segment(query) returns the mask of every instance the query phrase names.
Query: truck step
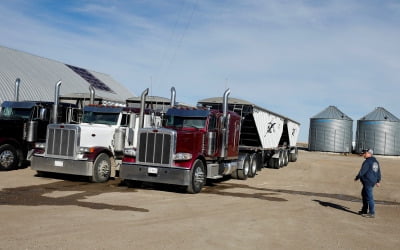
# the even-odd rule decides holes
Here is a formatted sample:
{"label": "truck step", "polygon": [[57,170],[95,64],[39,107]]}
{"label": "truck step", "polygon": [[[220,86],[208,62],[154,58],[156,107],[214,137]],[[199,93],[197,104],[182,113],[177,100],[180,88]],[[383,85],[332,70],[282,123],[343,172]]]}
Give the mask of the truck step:
{"label": "truck step", "polygon": [[223,177],[222,175],[216,175],[211,177],[206,177],[209,179],[219,179]]}

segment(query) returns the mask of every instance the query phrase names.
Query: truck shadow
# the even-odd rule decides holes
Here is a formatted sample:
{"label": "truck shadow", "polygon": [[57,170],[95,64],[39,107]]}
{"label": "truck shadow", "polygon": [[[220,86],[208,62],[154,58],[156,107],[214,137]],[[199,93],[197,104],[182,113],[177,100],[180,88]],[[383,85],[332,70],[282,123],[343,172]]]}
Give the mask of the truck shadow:
{"label": "truck shadow", "polygon": [[[209,184],[203,188],[202,193],[205,193],[218,195],[235,197],[242,198],[254,198],[262,200],[281,202],[288,201],[286,198],[275,197],[280,195],[279,193],[269,190],[265,189],[255,188],[248,185],[222,182],[214,182]],[[246,192],[230,191],[230,189],[247,189],[258,191],[256,192]]]}
{"label": "truck shadow", "polygon": [[122,211],[149,212],[149,210],[144,208],[95,202],[85,201],[87,198],[101,194],[117,192],[136,192],[133,190],[129,190],[119,185],[119,180],[111,180],[105,183],[93,183],[83,182],[79,180],[63,180],[52,183],[46,184],[12,188],[5,188],[0,191],[0,205],[6,205],[39,206],[43,205],[56,206],[61,206],[70,205],[93,209],[100,210],[109,209],[107,210]]}

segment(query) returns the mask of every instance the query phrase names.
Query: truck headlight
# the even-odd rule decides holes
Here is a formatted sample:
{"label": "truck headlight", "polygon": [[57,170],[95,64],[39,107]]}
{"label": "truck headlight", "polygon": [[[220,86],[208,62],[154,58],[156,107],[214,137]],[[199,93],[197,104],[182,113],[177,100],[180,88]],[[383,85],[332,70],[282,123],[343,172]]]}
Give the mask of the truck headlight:
{"label": "truck headlight", "polygon": [[79,153],[92,153],[94,152],[94,148],[90,147],[80,147],[79,149]]}
{"label": "truck headlight", "polygon": [[125,148],[124,151],[124,155],[135,157],[136,157],[136,149],[132,148]]}
{"label": "truck headlight", "polygon": [[173,160],[178,161],[183,161],[192,159],[192,154],[188,153],[177,153],[173,156]]}
{"label": "truck headlight", "polygon": [[45,149],[45,146],[46,144],[42,142],[36,142],[34,145],[35,148],[40,149]]}

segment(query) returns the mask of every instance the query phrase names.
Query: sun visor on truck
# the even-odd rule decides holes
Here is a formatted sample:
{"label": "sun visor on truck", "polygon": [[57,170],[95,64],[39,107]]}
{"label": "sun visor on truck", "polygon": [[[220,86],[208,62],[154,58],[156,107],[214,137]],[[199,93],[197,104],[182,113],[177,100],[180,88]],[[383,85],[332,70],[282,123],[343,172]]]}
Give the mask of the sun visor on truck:
{"label": "sun visor on truck", "polygon": [[210,111],[208,110],[190,109],[180,109],[172,108],[167,111],[167,115],[170,116],[174,116],[193,117],[206,117],[209,115]]}

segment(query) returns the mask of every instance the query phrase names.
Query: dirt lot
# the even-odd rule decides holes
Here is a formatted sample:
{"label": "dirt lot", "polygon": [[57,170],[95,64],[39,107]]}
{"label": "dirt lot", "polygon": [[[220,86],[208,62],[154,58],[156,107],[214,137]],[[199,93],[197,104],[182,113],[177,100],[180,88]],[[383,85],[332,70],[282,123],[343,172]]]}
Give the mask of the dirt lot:
{"label": "dirt lot", "polygon": [[381,188],[375,188],[376,209],[377,217],[373,219],[365,218],[356,214],[361,207],[360,196],[361,183],[352,181],[364,159],[358,156],[300,151],[299,160],[282,169],[263,169],[255,178],[244,181],[234,180],[224,180],[205,187],[202,193],[193,195],[182,193],[178,189],[155,185],[147,185],[138,189],[125,187],[118,178],[102,185],[89,183],[82,179],[65,176],[35,177],[35,172],[29,168],[0,173],[0,249],[274,249],[397,249],[400,243],[400,157],[377,157],[381,164],[383,178]]}

